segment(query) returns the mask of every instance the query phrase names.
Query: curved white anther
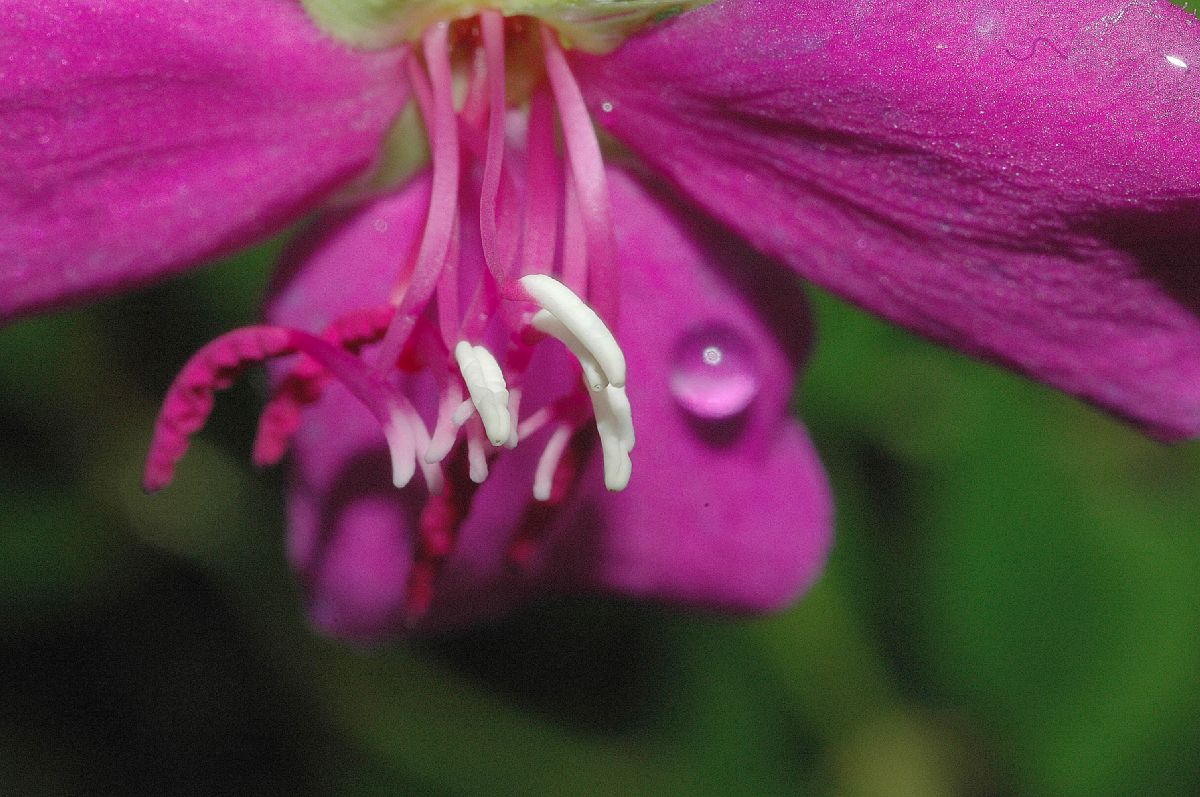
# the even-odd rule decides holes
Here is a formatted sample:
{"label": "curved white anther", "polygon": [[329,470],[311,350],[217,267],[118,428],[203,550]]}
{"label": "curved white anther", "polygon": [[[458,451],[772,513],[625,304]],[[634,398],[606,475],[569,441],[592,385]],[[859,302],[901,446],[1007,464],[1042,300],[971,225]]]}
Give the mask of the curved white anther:
{"label": "curved white anther", "polygon": [[488,438],[495,447],[503,446],[509,439],[513,428],[509,408],[509,395],[502,370],[493,355],[483,346],[473,346],[465,340],[456,345],[454,354],[472,401],[482,422]]}
{"label": "curved white anther", "polygon": [[561,341],[578,359],[582,368],[585,380],[592,391],[599,391],[608,385],[609,381],[603,370],[592,354],[561,320],[544,308],[532,316],[531,323],[536,329]]}
{"label": "curved white anther", "polygon": [[562,322],[578,340],[581,345],[590,352],[606,376],[606,382],[619,388],[624,387],[626,379],[626,364],[624,355],[611,332],[600,317],[566,286],[552,277],[542,274],[531,274],[520,278],[520,284],[535,302]]}
{"label": "curved white anther", "polygon": [[631,406],[624,388],[610,385],[602,391],[596,392],[589,391],[602,448],[605,482],[606,487],[612,491],[621,491],[627,486],[631,476],[632,462],[628,453],[634,448],[635,440],[633,430]]}

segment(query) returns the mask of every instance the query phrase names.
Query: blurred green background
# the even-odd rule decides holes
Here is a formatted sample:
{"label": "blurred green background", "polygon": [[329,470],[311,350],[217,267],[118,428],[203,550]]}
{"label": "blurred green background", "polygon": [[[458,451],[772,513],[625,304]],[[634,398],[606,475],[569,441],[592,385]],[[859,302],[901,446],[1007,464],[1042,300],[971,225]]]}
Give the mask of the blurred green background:
{"label": "blurred green background", "polygon": [[264,383],[253,377],[223,395],[172,489],[149,499],[137,480],[158,400],[181,362],[209,337],[255,318],[277,242],[188,277],[85,309],[27,321],[0,333],[0,794],[393,794],[914,795],[1189,795],[1200,780],[1200,447],[1164,448],[1085,406],[1007,373],[925,344],[822,295],[815,296],[821,338],[797,405],[820,446],[839,498],[838,542],[826,575],[800,605],[771,619],[733,620],[595,598],[547,601],[501,623],[438,642],[365,651],[328,642],[307,630],[282,554],[281,474],[255,472],[246,462]]}

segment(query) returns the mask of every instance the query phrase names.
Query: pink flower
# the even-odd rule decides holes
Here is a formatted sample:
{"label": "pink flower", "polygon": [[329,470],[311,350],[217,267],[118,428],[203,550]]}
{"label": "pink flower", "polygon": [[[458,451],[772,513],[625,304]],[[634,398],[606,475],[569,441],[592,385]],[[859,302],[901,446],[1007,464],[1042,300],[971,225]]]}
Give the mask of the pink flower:
{"label": "pink flower", "polygon": [[[211,394],[252,361],[283,357],[254,451],[263,464],[294,448],[289,554],[308,586],[313,618],[327,632],[357,638],[464,623],[547,589],[595,588],[729,609],[758,611],[787,604],[815,578],[830,539],[830,501],[822,470],[787,401],[809,340],[803,295],[781,264],[901,324],[1074,393],[1171,440],[1200,431],[1200,108],[1200,32],[1193,17],[1164,3],[1090,0],[1060,10],[1028,2],[904,4],[876,17],[867,6],[725,0],[647,26],[615,48],[626,17],[548,12],[543,20],[488,11],[452,24],[431,16],[412,29],[405,3],[357,28],[318,0],[308,4],[322,24],[378,50],[354,50],[317,31],[299,6],[284,0],[85,4],[49,0],[0,6],[4,61],[0,99],[5,145],[0,151],[0,317],[6,318],[155,279],[274,231],[379,163],[383,136],[411,92],[428,126],[432,168],[395,189],[323,218],[288,253],[263,326],[233,331],[189,361],[167,397],[147,466],[147,486],[161,487],[211,406]],[[604,166],[589,116],[625,146]]]}

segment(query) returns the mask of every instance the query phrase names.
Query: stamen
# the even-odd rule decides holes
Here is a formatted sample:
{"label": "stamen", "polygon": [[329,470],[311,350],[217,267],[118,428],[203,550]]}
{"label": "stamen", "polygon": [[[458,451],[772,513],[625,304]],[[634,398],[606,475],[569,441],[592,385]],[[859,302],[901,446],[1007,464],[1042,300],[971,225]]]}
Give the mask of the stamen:
{"label": "stamen", "polygon": [[[417,450],[428,451],[431,441],[430,434],[416,409],[409,403],[404,412],[404,416],[408,423]],[[435,463],[428,463],[424,457],[416,456],[415,451],[413,458],[421,470],[428,491],[432,496],[440,493],[444,486],[444,480],[441,468]]]}
{"label": "stamen", "polygon": [[472,400],[492,444],[498,447],[505,444],[511,435],[512,423],[508,405],[509,395],[502,370],[492,354],[482,346],[472,346],[468,341],[460,341],[455,348],[455,357]]}
{"label": "stamen", "polygon": [[394,365],[415,325],[418,317],[433,294],[449,250],[454,220],[457,214],[457,194],[460,168],[458,126],[454,108],[453,81],[448,46],[449,23],[444,22],[433,25],[426,33],[423,41],[432,94],[433,117],[425,120],[432,148],[433,173],[429,210],[425,228],[411,276],[392,322],[382,342],[375,362],[377,370],[385,372]]}
{"label": "stamen", "polygon": [[483,436],[480,422],[473,420],[467,430],[466,438],[468,461],[468,474],[471,481],[477,484],[482,484],[488,478],[489,470],[486,455],[483,445]]}
{"label": "stamen", "polygon": [[555,132],[551,96],[543,84],[531,97],[527,135],[527,190],[522,247],[522,262],[525,269],[541,267],[547,269],[554,259],[559,209],[559,159],[555,151]]}
{"label": "stamen", "polygon": [[443,343],[449,349],[453,347],[461,321],[459,298],[460,223],[456,213],[448,254],[439,279],[436,291],[437,297],[437,315],[439,329]]}
{"label": "stamen", "polygon": [[566,423],[575,427],[586,422],[589,418],[587,406],[579,394],[574,392],[566,395],[532,413],[519,424],[519,433],[523,439],[533,435],[549,423],[556,422]]}
{"label": "stamen", "polygon": [[631,476],[632,464],[629,454],[635,443],[632,421],[631,407],[624,388],[610,386],[599,392],[588,392],[591,398],[602,449],[606,487],[611,491],[621,491],[627,486]]}
{"label": "stamen", "polygon": [[533,486],[533,495],[536,500],[546,502],[551,500],[554,477],[574,430],[570,424],[561,424],[556,427],[542,452],[536,467]]}
{"label": "stamen", "polygon": [[561,341],[578,359],[582,368],[585,380],[592,392],[601,390],[610,383],[603,370],[591,353],[570,330],[565,324],[547,310],[539,310],[531,319],[531,323],[536,329]]}
{"label": "stamen", "polygon": [[463,124],[462,128],[474,130],[482,126],[490,101],[490,96],[487,89],[488,81],[488,59],[485,51],[477,49],[472,53],[472,58],[466,94],[459,112],[459,117]]}
{"label": "stamen", "polygon": [[439,463],[448,455],[453,446],[462,423],[467,419],[458,422],[456,414],[463,401],[461,386],[455,383],[448,386],[439,403],[437,418],[433,435],[427,446],[424,461],[430,464]]}
{"label": "stamen", "polygon": [[561,268],[562,282],[577,294],[586,295],[588,282],[588,258],[586,233],[572,174],[569,170],[565,173],[564,184],[563,244],[561,260]]}
{"label": "stamen", "polygon": [[509,399],[508,403],[509,413],[511,420],[510,426],[511,428],[509,436],[505,443],[505,447],[511,449],[515,449],[518,444],[520,439],[518,422],[519,416],[519,411],[522,395],[522,391],[520,387],[513,387],[509,389]]}
{"label": "stamen", "polygon": [[475,407],[472,401],[468,399],[460,404],[455,410],[452,417],[452,422],[460,428],[475,415]]}
{"label": "stamen", "polygon": [[416,469],[416,445],[406,416],[398,402],[392,401],[388,403],[389,419],[383,428],[388,447],[391,464],[394,487],[403,488],[411,481]]}
{"label": "stamen", "polygon": [[618,305],[618,288],[616,281],[613,234],[609,206],[609,195],[603,161],[595,131],[580,89],[567,63],[554,31],[543,25],[541,32],[546,70],[559,112],[565,146],[586,231],[589,271],[588,296],[601,315],[614,322],[617,317]]}
{"label": "stamen", "polygon": [[540,430],[551,420],[553,413],[551,406],[546,406],[537,410],[519,423],[518,430],[519,434],[522,438],[526,438]]}
{"label": "stamen", "polygon": [[520,284],[538,305],[552,314],[577,338],[580,344],[590,352],[607,377],[606,382],[617,387],[624,387],[626,378],[626,365],[623,353],[611,332],[600,317],[572,291],[560,282],[546,275],[532,274],[520,278]]}
{"label": "stamen", "polygon": [[482,247],[486,264],[499,284],[506,282],[506,268],[501,264],[497,250],[496,208],[503,161],[506,108],[504,33],[503,17],[494,10],[482,10],[479,16],[487,70],[488,122],[484,169],[480,194],[480,227]]}

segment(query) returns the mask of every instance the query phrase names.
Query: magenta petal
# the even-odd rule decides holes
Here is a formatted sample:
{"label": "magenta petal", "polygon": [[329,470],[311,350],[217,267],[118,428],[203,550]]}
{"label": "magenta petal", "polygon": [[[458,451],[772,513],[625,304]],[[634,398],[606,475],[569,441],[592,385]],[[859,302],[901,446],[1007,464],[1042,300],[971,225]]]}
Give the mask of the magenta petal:
{"label": "magenta petal", "polygon": [[699,203],[764,251],[784,259],[806,276],[890,319],[968,352],[1004,363],[1135,420],[1166,439],[1200,433],[1200,108],[1200,27],[1195,18],[1165,2],[1094,0],[1048,6],[1042,2],[957,0],[893,4],[869,14],[861,4],[764,0],[722,0],[645,32],[605,59],[578,57],[575,63],[598,120]]}
{"label": "magenta petal", "polygon": [[373,164],[382,136],[406,95],[398,66],[403,53],[357,54],[317,32],[297,4],[286,0],[229,0],[86,3],[44,0],[0,6],[0,318],[134,285],[232,249],[284,226],[334,188]]}
{"label": "magenta petal", "polygon": [[582,476],[591,496],[564,537],[561,566],[585,583],[630,594],[723,609],[759,611],[784,607],[811,583],[824,561],[832,533],[831,499],[825,475],[807,435],[787,411],[797,373],[810,341],[806,299],[792,276],[703,221],[689,218],[675,205],[653,197],[623,174],[610,173],[622,291],[619,336],[629,363],[628,389],[637,434],[632,481],[624,492],[604,493],[597,468]]}

